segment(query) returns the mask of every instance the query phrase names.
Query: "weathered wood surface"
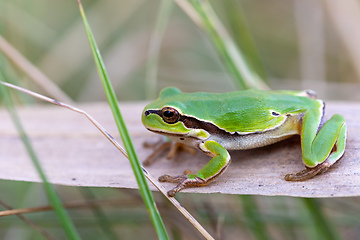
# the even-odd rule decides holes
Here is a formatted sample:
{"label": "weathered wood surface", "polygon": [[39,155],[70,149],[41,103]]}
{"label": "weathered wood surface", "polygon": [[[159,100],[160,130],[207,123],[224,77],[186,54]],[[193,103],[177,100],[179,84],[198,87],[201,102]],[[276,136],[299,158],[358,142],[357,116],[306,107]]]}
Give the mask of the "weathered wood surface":
{"label": "weathered wood surface", "polygon": [[[231,151],[232,163],[226,172],[215,182],[205,187],[189,189],[184,192],[269,195],[279,195],[309,197],[360,196],[360,154],[359,150],[360,142],[360,104],[352,102],[331,102],[326,104],[328,117],[335,113],[339,113],[345,116],[348,126],[348,134],[347,149],[343,158],[339,161],[326,173],[304,182],[286,182],[283,177],[288,173],[294,173],[304,168],[301,159],[301,153],[298,136],[264,148],[244,151]],[[27,132],[30,137],[43,166],[51,182],[57,184],[77,186],[89,186],[131,188],[138,188],[127,159],[83,116],[62,108],[51,105],[37,107],[29,107],[17,109]],[[1,108],[0,113],[0,179],[23,181],[40,181],[6,111]],[[157,141],[158,135],[149,132],[142,126],[140,118],[144,103],[121,103],[120,106],[141,161],[149,155],[152,150],[143,148],[142,143],[146,141]],[[163,156],[146,169],[156,178],[165,173],[175,175],[182,174],[183,170],[188,169],[195,171],[204,166],[210,158],[199,152],[194,156],[184,153],[172,161],[168,161]],[[102,103],[76,106],[86,111],[99,121],[112,135],[119,139],[118,133],[108,106]],[[174,184],[166,183],[165,186],[170,189]]]}

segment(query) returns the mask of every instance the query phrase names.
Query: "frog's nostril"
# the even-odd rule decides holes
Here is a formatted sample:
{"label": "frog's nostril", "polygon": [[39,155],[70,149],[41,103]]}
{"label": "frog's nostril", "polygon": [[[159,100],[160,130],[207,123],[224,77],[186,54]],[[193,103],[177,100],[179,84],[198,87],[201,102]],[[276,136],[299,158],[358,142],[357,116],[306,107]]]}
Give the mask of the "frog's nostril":
{"label": "frog's nostril", "polygon": [[144,115],[147,116],[150,114],[150,110],[149,112],[148,110],[144,112]]}

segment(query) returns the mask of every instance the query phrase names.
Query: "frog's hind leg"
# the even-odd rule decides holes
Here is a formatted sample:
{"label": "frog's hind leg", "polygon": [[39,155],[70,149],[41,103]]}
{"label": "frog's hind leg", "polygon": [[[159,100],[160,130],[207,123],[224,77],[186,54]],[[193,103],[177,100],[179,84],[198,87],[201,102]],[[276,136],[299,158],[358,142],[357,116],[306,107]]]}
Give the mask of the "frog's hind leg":
{"label": "frog's hind leg", "polygon": [[[289,174],[285,176],[285,180],[290,181],[301,181],[309,179],[319,174],[326,172],[335,162],[341,158],[345,150],[346,136],[346,125],[345,120],[340,114],[335,114],[330,120],[326,122],[315,137],[310,141],[306,143],[305,137],[308,137],[302,135],[302,139],[303,157],[305,165],[313,163],[314,167],[309,166],[304,170],[295,174]],[[312,126],[306,126],[305,122],[303,128]],[[306,130],[301,132],[306,134]],[[306,138],[309,140],[310,138]]]}

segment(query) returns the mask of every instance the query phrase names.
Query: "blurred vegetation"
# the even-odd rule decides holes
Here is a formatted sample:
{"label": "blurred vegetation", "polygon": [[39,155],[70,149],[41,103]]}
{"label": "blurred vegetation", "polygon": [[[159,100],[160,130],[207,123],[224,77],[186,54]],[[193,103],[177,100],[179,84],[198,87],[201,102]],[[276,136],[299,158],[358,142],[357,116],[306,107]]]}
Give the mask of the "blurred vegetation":
{"label": "blurred vegetation", "polygon": [[[249,31],[248,40],[256,51],[244,51],[261,76],[266,79],[272,89],[314,89],[323,100],[359,100],[359,54],[350,39],[358,39],[358,16],[354,15],[354,7],[344,2],[342,8],[332,5],[331,1],[295,0],[291,1],[281,0],[230,0],[218,1],[214,0],[210,3],[237,44],[244,44],[244,31]],[[76,102],[92,102],[105,100],[76,1],[16,0],[0,0],[0,35],[62,90]],[[321,208],[325,217],[343,239],[358,239],[360,230],[358,198],[316,199],[311,206],[300,198],[280,197],[242,197],[226,195],[179,194],[178,199],[218,239],[330,239],[322,233],[318,218],[310,211],[311,207]],[[85,10],[119,100],[124,101],[144,100],[146,96],[145,82],[149,44],[159,13],[161,1],[115,1],[83,0]],[[225,68],[210,41],[178,5],[174,4],[168,15],[158,59],[157,72],[157,91],[166,86],[175,86],[187,91],[227,92],[236,88],[232,77]],[[70,214],[82,239],[155,239],[156,235],[142,202],[136,190],[89,188],[90,193],[80,188],[57,186],[58,191],[65,203],[88,199],[119,199],[119,203],[112,206],[100,205],[100,213],[90,208],[70,209]],[[46,205],[46,199],[40,184],[1,181],[1,200],[15,208]],[[173,239],[200,239],[199,233],[159,194],[155,193],[155,197],[169,233]],[[0,217],[0,239],[40,239],[41,235],[16,217]],[[19,85],[49,95],[54,94],[47,87],[36,84],[19,68],[18,63],[1,53],[0,57],[9,79]],[[53,212],[42,212],[25,215],[59,239],[64,239],[64,234]],[[94,217],[100,214],[105,218]],[[36,101],[26,97],[29,102]],[[244,20],[248,27],[242,25]]]}
{"label": "blurred vegetation", "polygon": [[[235,40],[242,34],[237,27],[237,12],[243,13],[265,73],[261,74],[269,79],[271,88],[281,88],[296,89],[311,88],[323,94],[319,95],[325,99],[357,99],[358,81],[357,71],[346,44],[334,25],[333,20],[325,5],[308,3],[309,7],[320,7],[320,20],[302,23],[308,19],[306,9],[297,9],[295,3],[304,1],[227,0],[229,1],[212,1],[213,7]],[[18,0],[1,0],[0,5],[0,34],[76,101],[96,101],[105,99],[98,78],[77,6],[76,1],[56,1],[36,0],[31,2]],[[108,70],[110,77],[116,86],[118,95],[121,100],[135,100],[144,99],[146,90],[139,87],[144,85],[149,39],[154,28],[159,9],[160,1],[147,2],[142,0],[128,1],[89,1],[83,3]],[[225,70],[209,41],[178,5],[174,4],[168,19],[160,52],[158,78],[158,91],[165,86],[173,85],[187,91],[228,91],[233,89],[234,83]],[[323,56],[309,56],[316,60],[315,65],[325,65],[307,73],[301,64],[304,47],[300,44],[303,38],[317,38],[323,42],[311,42],[309,48],[322,48]],[[320,36],[307,35],[299,25],[309,26],[309,33],[314,33]],[[18,78],[26,81],[26,77],[14,68]],[[320,27],[314,31],[310,31],[313,25]],[[304,11],[304,19],[301,19],[301,11]],[[314,78],[322,75],[323,79]],[[357,26],[354,22],[354,32]]]}

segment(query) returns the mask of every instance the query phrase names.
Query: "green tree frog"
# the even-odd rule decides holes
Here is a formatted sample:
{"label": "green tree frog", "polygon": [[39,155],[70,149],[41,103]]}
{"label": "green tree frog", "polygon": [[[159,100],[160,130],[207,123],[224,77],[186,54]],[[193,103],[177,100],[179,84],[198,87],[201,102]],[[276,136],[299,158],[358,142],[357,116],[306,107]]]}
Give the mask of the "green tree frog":
{"label": "green tree frog", "polygon": [[237,150],[257,148],[277,142],[296,134],[301,136],[302,159],[306,169],[298,173],[285,175],[285,181],[302,181],[324,172],[344,154],[346,139],[346,125],[344,117],[338,114],[333,115],[327,122],[323,123],[325,102],[316,98],[316,94],[312,91],[271,91],[251,90],[223,93],[184,93],[176,88],[167,88],[162,90],[158,99],[145,107],[142,114],[142,122],[147,129],[153,132],[164,135],[173,140],[196,148],[213,158],[195,174],[186,174],[179,176],[162,175],[158,181],[179,183],[171,190],[167,192],[170,197],[185,188],[206,185],[218,178],[230,164],[230,156],[228,150]]}

